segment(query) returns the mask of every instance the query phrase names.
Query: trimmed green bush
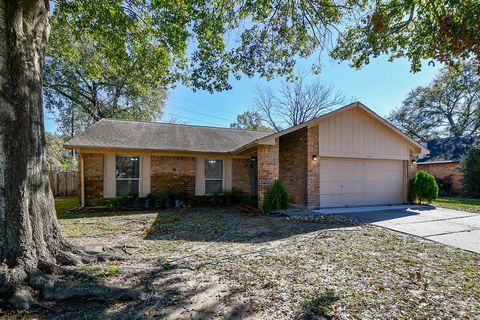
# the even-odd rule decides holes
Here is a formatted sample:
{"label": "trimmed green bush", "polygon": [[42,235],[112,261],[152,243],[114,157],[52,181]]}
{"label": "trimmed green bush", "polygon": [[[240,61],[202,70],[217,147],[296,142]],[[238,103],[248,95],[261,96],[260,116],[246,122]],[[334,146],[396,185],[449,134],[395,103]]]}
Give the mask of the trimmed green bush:
{"label": "trimmed green bush", "polygon": [[464,176],[462,180],[463,185],[466,195],[473,197],[478,198],[480,197],[480,147],[476,147],[470,149],[466,156],[464,160],[464,166],[463,170]]}
{"label": "trimmed green bush", "polygon": [[434,176],[420,169],[416,174],[415,178],[409,183],[409,189],[408,200],[413,203],[417,202],[420,204],[424,202],[430,203],[438,197],[439,188]]}
{"label": "trimmed green bush", "polygon": [[119,197],[113,197],[115,198],[108,199],[106,202],[106,206],[111,209],[116,210],[117,210],[121,207],[122,203],[122,199]]}
{"label": "trimmed green bush", "polygon": [[273,211],[280,209],[287,209],[289,205],[288,200],[288,193],[280,180],[276,180],[271,188],[267,192],[265,196],[263,207],[263,211],[266,213],[270,213]]}

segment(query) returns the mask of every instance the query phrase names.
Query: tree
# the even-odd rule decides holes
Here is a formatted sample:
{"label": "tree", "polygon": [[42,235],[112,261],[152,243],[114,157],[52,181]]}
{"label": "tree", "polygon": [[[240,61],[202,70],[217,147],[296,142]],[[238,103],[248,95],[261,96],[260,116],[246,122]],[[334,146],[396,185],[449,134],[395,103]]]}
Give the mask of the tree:
{"label": "tree", "polygon": [[254,111],[245,111],[244,113],[237,115],[237,122],[230,124],[230,127],[243,130],[262,131],[268,132],[272,130],[264,125],[263,125],[261,116],[258,112]]}
{"label": "tree", "polygon": [[341,34],[334,49],[331,54],[334,58],[342,60],[350,60],[352,66],[358,68],[369,63],[371,57],[377,57],[383,54],[388,55],[390,61],[401,57],[409,59],[411,66],[411,70],[415,72],[420,70],[422,59],[436,60],[451,65],[467,60],[472,61],[480,69],[480,2],[475,0],[454,1],[446,0],[425,1],[421,0],[387,0],[385,1],[369,1],[367,6],[354,15],[354,21],[347,22],[347,27]]}
{"label": "tree", "polygon": [[66,141],[58,134],[46,132],[46,156],[47,170],[51,171],[72,170],[76,168],[76,161],[70,152],[63,148],[63,143]]}
{"label": "tree", "polygon": [[275,131],[279,131],[286,127],[295,126],[310,120],[330,111],[335,107],[342,105],[346,101],[341,93],[334,90],[333,86],[325,86],[317,79],[310,82],[307,81],[307,74],[301,74],[292,82],[282,82],[281,87],[276,94],[269,88],[258,88],[255,103],[256,107],[263,116],[265,120]]}
{"label": "tree", "polygon": [[456,67],[445,67],[430,85],[418,87],[411,91],[401,107],[390,114],[388,119],[395,125],[413,138],[425,141],[442,136],[473,136],[478,134],[480,126],[480,77],[472,63],[466,63]]}
{"label": "tree", "polygon": [[[153,37],[158,35],[152,20],[147,20],[145,15],[131,21],[121,18],[132,35],[122,33],[114,38],[116,42],[102,42],[103,38],[72,32],[72,30],[79,31],[75,24],[79,21],[67,10],[61,10],[75,5],[60,4],[51,20],[51,24],[53,32],[50,38],[44,71],[44,83],[45,105],[48,109],[56,111],[57,121],[62,129],[70,128],[72,133],[78,129],[82,129],[103,118],[118,118],[150,121],[161,117],[161,110],[166,98],[166,91],[163,85],[165,72],[161,67],[167,67],[166,54],[154,46],[142,46],[149,40],[154,41]],[[79,8],[84,8],[79,3]]]}
{"label": "tree", "polygon": [[[297,56],[305,57],[324,44],[330,25],[338,23],[353,1],[338,4],[332,0],[306,1],[300,6],[289,6],[290,2],[284,0],[256,2],[247,5],[234,1],[211,2],[207,1],[100,1],[96,0],[70,1],[58,0],[53,9],[54,21],[60,20],[65,29],[55,28],[52,39],[74,45],[70,52],[73,63],[82,57],[92,61],[82,61],[82,69],[74,64],[61,69],[73,72],[87,69],[90,80],[98,81],[104,72],[124,68],[143,81],[165,88],[179,80],[193,88],[214,91],[229,89],[229,77],[260,75],[267,78],[291,73]],[[44,59],[50,33],[49,12],[50,0],[0,0],[0,106],[0,295],[8,297],[14,295],[13,303],[24,308],[31,301],[23,287],[28,284],[49,297],[90,296],[104,298],[112,293],[125,299],[137,297],[120,290],[96,290],[87,284],[70,284],[77,289],[73,290],[51,274],[62,275],[58,264],[76,264],[95,258],[66,241],[57,223],[53,198],[46,173],[45,140],[43,113],[42,81],[44,77]],[[69,80],[53,82],[66,84],[66,94],[91,99],[83,96],[85,87],[77,87]],[[230,30],[236,29],[242,24],[238,39],[227,45],[225,39]],[[131,91],[139,89],[128,78],[121,78]],[[87,79],[78,86],[90,85],[96,91],[98,83],[92,83]],[[92,50],[101,54],[84,55],[84,51]],[[71,80],[85,75],[66,74]],[[128,105],[126,99],[118,105]],[[106,91],[118,88],[107,86]],[[58,57],[50,52],[52,58]],[[191,43],[195,46],[188,50]]]}
{"label": "tree", "polygon": [[[139,1],[56,0],[52,15],[66,20],[65,37],[74,37],[77,44],[87,40],[87,46],[93,50],[101,49],[105,54],[102,60],[108,67],[129,68],[133,63],[150,65],[154,69],[147,73],[146,81],[154,81],[161,87],[167,87],[179,81],[195,89],[217,91],[230,89],[229,79],[257,75],[270,79],[277,76],[292,75],[297,57],[306,57],[325,45],[335,25],[340,23],[346,14],[365,10],[367,1],[347,0],[305,0],[298,4],[283,0],[247,2],[231,1]],[[19,295],[27,283],[40,291],[52,293],[60,287],[46,274],[60,271],[56,265],[79,263],[91,256],[65,241],[56,219],[53,198],[46,173],[42,86],[44,59],[50,32],[48,0],[0,0],[0,231],[0,293],[5,296]],[[478,49],[478,5],[472,1],[463,1],[453,4],[446,0],[429,2],[424,7],[431,11],[430,15],[418,11],[411,15],[422,26],[432,25],[437,33],[423,27],[423,33],[414,28],[416,36],[387,37],[387,43],[371,50],[371,43],[356,45],[356,33],[352,32],[351,43],[342,39],[340,47],[345,48],[350,45],[353,49],[352,55],[336,55],[342,58],[358,54],[377,55],[393,47],[395,55],[410,55],[414,61],[429,58],[459,57]],[[409,22],[404,29],[398,22],[404,19],[404,2],[393,1],[387,2],[396,9],[388,16],[379,9],[379,21],[390,16],[399,30],[409,30]],[[103,298],[109,291],[96,291],[84,285],[74,292]],[[92,61],[91,68],[101,73],[104,66]],[[376,38],[367,28],[368,42]],[[62,284],[62,296],[67,297],[69,293]],[[432,7],[442,10],[439,16]],[[374,1],[382,7],[383,2]]]}
{"label": "tree", "polygon": [[480,198],[480,148],[476,147],[470,149],[466,156],[464,160],[464,165],[463,169],[464,176],[462,180],[463,187],[466,194],[472,197]]}

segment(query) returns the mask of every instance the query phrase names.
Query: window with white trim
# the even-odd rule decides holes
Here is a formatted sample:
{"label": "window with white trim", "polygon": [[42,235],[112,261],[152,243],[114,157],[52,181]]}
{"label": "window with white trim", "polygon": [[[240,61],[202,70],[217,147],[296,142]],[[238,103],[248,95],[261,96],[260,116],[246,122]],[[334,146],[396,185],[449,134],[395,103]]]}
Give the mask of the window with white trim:
{"label": "window with white trim", "polygon": [[205,159],[205,195],[219,194],[223,193],[223,160],[219,159]]}
{"label": "window with white trim", "polygon": [[136,156],[122,156],[116,155],[116,168],[115,172],[116,178],[116,196],[138,196],[139,192],[140,161],[140,157]]}

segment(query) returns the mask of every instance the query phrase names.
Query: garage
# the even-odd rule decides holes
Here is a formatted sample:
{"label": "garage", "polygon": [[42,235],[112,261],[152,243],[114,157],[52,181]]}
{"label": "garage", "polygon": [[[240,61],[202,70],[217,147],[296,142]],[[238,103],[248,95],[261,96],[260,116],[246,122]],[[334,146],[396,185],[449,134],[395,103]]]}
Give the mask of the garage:
{"label": "garage", "polygon": [[377,205],[398,204],[404,202],[404,162],[400,160],[345,159],[338,158],[320,158],[320,207],[336,207],[370,205]]}

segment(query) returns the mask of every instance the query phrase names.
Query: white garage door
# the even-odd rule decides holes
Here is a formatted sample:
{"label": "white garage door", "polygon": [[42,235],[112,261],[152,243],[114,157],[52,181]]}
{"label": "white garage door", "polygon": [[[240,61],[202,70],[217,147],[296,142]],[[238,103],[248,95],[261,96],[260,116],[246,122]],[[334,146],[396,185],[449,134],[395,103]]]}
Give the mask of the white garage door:
{"label": "white garage door", "polygon": [[398,160],[372,160],[331,158],[329,159],[320,159],[320,207],[337,207],[350,206],[373,205],[398,204],[403,202],[404,175],[403,162]]}

